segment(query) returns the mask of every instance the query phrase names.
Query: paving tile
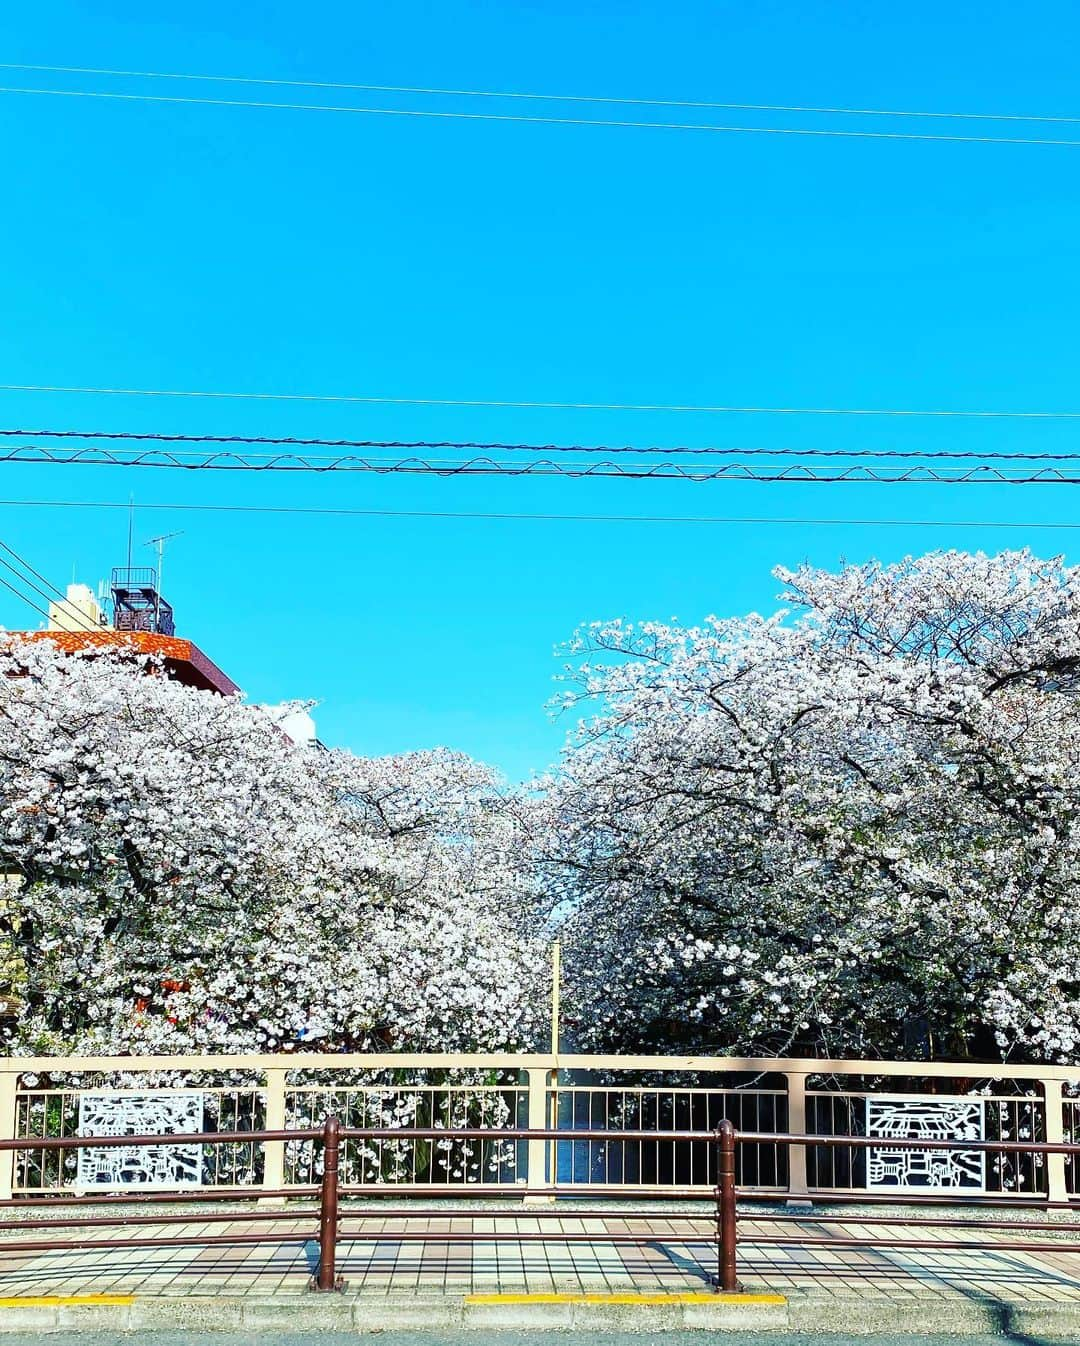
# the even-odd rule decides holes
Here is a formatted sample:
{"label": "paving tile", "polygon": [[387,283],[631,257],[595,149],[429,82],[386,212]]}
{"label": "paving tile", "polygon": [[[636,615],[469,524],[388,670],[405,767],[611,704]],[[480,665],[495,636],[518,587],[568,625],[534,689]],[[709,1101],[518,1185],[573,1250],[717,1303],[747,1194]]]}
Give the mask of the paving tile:
{"label": "paving tile", "polygon": [[[641,1211],[605,1222],[578,1208],[542,1221],[553,1237],[542,1244],[513,1239],[541,1226],[525,1209],[513,1219],[467,1218],[433,1209],[415,1223],[369,1216],[362,1228],[380,1236],[374,1241],[340,1240],[339,1264],[356,1295],[446,1296],[475,1291],[547,1293],[563,1290],[701,1291],[714,1267],[712,1219],[683,1221]],[[741,1221],[740,1267],[743,1280],[765,1288],[816,1296],[820,1302],[863,1296],[905,1311],[936,1303],[1003,1301],[1034,1308],[1080,1305],[1080,1252],[1069,1252],[1067,1243],[1038,1252],[1020,1252],[1006,1247],[975,1250],[947,1246],[954,1231],[897,1227],[887,1232],[898,1238],[923,1236],[933,1247],[885,1249],[781,1246],[754,1242],[779,1228],[759,1214]],[[318,1260],[310,1217],[267,1225],[292,1242],[261,1245],[226,1245],[212,1241],[253,1227],[248,1221],[210,1223],[195,1216],[183,1230],[207,1242],[179,1248],[4,1251],[3,1224],[0,1220],[0,1295],[130,1293],[147,1297],[300,1295]],[[877,1227],[832,1214],[827,1221],[811,1217],[781,1228],[810,1236],[872,1238]],[[979,1231],[980,1242],[1016,1241],[1016,1231]],[[398,1236],[407,1229],[424,1229],[431,1237],[427,1243],[403,1242]],[[471,1231],[492,1236],[468,1245],[452,1243],[454,1234]],[[629,1233],[643,1236],[640,1245],[614,1244],[604,1239]],[[172,1237],[179,1225],[144,1226],[146,1233]],[[119,1227],[94,1234],[111,1242],[126,1236],[127,1230]],[[589,1232],[594,1243],[569,1243],[558,1236]],[[1053,1223],[1032,1222],[1032,1237],[1050,1234]]]}

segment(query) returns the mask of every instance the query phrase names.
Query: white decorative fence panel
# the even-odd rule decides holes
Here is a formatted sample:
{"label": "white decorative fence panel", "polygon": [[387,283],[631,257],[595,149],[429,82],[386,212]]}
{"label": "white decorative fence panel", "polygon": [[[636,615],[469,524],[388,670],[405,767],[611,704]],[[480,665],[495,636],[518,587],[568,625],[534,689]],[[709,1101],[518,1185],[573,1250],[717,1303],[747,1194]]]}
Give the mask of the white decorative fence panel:
{"label": "white decorative fence panel", "polygon": [[[831,1193],[922,1188],[924,1192],[935,1190],[1023,1196],[1049,1195],[1046,1156],[1016,1153],[973,1157],[963,1178],[950,1166],[939,1163],[945,1151],[937,1152],[939,1177],[948,1174],[950,1179],[931,1185],[928,1172],[918,1183],[898,1178],[911,1172],[912,1160],[898,1157],[916,1152],[874,1147],[808,1146],[808,1189]],[[807,1132],[832,1136],[882,1134],[871,1128],[871,1105],[883,1099],[891,1109],[905,1102],[921,1110],[929,1104],[957,1105],[968,1126],[977,1128],[984,1140],[1049,1140],[1044,1098],[1030,1094],[981,1094],[959,1099],[954,1095],[880,1094],[811,1090],[807,1095]],[[887,1171],[873,1171],[874,1156],[883,1153],[889,1154]],[[976,1139],[980,1136],[959,1134],[966,1123],[960,1121],[955,1136],[940,1135],[942,1139]],[[944,1130],[943,1123],[932,1124]]]}
{"label": "white decorative fence panel", "polygon": [[900,1139],[955,1141],[985,1141],[985,1105],[982,1099],[934,1096],[884,1095],[865,1099],[865,1135],[882,1139],[883,1145],[867,1148],[866,1186],[868,1190],[923,1193],[964,1192],[982,1195],[986,1190],[986,1154],[983,1150],[921,1149],[899,1147],[888,1143]]}
{"label": "white decorative fence panel", "polygon": [[[201,1091],[172,1091],[157,1090],[138,1093],[128,1091],[86,1092],[79,1095],[79,1123],[77,1135],[111,1137],[166,1134],[192,1134],[204,1131],[204,1099]],[[173,1145],[87,1148],[78,1149],[75,1184],[78,1188],[116,1190],[137,1188],[178,1189],[203,1185],[203,1146],[197,1142],[176,1141]]]}
{"label": "white decorative fence panel", "polygon": [[[80,1086],[19,1088],[14,1097],[14,1134],[20,1137],[60,1137],[105,1133],[84,1130],[80,1123],[81,1099],[107,1093],[137,1098],[148,1094],[157,1085],[153,1075],[143,1088],[106,1089],[110,1081],[96,1075],[80,1079]],[[200,1125],[194,1129],[233,1131],[257,1130],[265,1127],[265,1090],[255,1087],[222,1087],[209,1084],[195,1091],[201,1105]],[[20,1151],[10,1160],[13,1192],[27,1193],[81,1184],[77,1152],[42,1149]],[[241,1187],[262,1182],[263,1172],[261,1147],[248,1141],[207,1148],[201,1157],[197,1184],[206,1187]],[[147,1134],[162,1128],[148,1127]]]}

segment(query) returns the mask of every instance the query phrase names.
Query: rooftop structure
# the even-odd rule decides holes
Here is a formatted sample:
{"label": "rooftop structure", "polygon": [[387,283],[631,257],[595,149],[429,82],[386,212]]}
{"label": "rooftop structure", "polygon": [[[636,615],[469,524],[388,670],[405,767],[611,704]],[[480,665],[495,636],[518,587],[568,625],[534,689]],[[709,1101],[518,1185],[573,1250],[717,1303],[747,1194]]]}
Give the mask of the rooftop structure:
{"label": "rooftop structure", "polygon": [[239,687],[190,640],[143,630],[125,631],[104,627],[98,630],[61,631],[53,630],[14,633],[24,640],[49,640],[67,653],[97,649],[129,652],[134,656],[161,658],[169,675],[184,685],[231,696],[239,691]]}
{"label": "rooftop structure", "polygon": [[153,632],[170,637],[176,634],[172,606],[160,595],[157,573],[153,567],[113,568],[111,584],[113,607],[113,625],[117,630],[128,631]]}
{"label": "rooftop structure", "polygon": [[238,693],[239,687],[191,641],[176,636],[173,609],[160,593],[157,572],[153,567],[115,567],[111,579],[111,625],[99,599],[88,586],[79,583],[68,586],[66,597],[50,603],[46,630],[15,633],[25,640],[49,640],[67,653],[97,649],[130,652],[133,658],[161,659],[169,676],[184,685],[229,696]]}
{"label": "rooftop structure", "polygon": [[326,751],[326,746],[318,737],[315,721],[309,710],[302,704],[286,703],[282,705],[265,705],[260,707],[294,745],[308,749]]}
{"label": "rooftop structure", "polygon": [[67,589],[66,599],[49,601],[48,620],[48,631],[53,632],[84,631],[90,628],[107,626],[107,619],[96,596],[89,586],[82,584],[70,584]]}

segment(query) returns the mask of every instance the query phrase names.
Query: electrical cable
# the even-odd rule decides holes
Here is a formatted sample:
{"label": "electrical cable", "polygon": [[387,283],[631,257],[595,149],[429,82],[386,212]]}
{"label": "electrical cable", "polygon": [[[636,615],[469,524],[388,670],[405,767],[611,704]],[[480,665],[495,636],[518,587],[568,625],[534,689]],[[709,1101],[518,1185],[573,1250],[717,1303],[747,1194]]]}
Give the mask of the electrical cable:
{"label": "electrical cable", "polygon": [[0,577],[0,584],[9,590],[37,612],[48,620],[49,615],[47,611],[39,607],[30,599],[1,576]]}
{"label": "electrical cable", "polygon": [[176,433],[56,429],[0,428],[0,438],[68,439],[193,444],[238,444],[256,446],[345,448],[351,449],[440,450],[592,455],[679,456],[737,456],[861,458],[897,459],[906,461],[931,459],[997,461],[1080,461],[1080,451],[1055,453],[1014,450],[951,450],[841,449],[752,446],[630,446],[537,444],[525,442],[426,440],[384,440],[283,436],[222,435],[199,433]]}
{"label": "electrical cable", "polygon": [[756,135],[1026,146],[1080,147],[1080,141],[1060,138],[982,136],[896,131],[848,130],[833,128],[770,127],[682,122],[638,121],[609,118],[558,117],[529,114],[393,108],[162,95],[93,90],[50,89],[0,85],[0,93],[174,105],[198,105],[218,107],[302,111],[403,118],[613,128]]}
{"label": "electrical cable", "polygon": [[98,387],[67,385],[29,385],[0,383],[0,391],[36,393],[290,402],[465,408],[716,414],[846,416],[877,416],[907,418],[960,418],[989,419],[1080,420],[1080,411],[1033,411],[816,407],[774,407],[695,404],[603,403],[525,400],[459,399],[323,394]]}
{"label": "electrical cable", "polygon": [[[95,629],[82,612],[70,602],[65,594],[45,576],[38,571],[18,553],[6,543],[0,540],[0,547],[16,560],[24,569],[34,576],[50,589],[55,598],[45,593],[23,577],[19,576],[26,583],[30,583],[39,595],[46,598],[50,603],[57,602],[68,610],[72,617],[88,629]],[[0,557],[0,564],[6,565],[10,571],[14,569]]]}
{"label": "electrical cable", "polygon": [[1055,484],[1080,484],[1080,462],[1069,471],[1059,467],[1015,468],[984,461],[970,467],[936,467],[921,462],[902,467],[878,467],[857,463],[823,469],[802,462],[762,469],[743,462],[729,462],[702,468],[667,461],[624,465],[601,459],[593,462],[567,463],[545,458],[513,463],[484,457],[458,461],[417,458],[379,459],[348,455],[330,458],[283,454],[261,458],[232,451],[195,455],[186,451],[157,448],[132,452],[94,445],[75,449],[57,449],[41,444],[22,444],[0,453],[0,461],[59,466],[109,466],[221,471],[308,473],[320,474],[344,472],[380,475],[423,475],[445,477],[512,477],[555,476],[568,479],[609,478],[632,480],[680,480],[694,482],[729,480],[814,483]]}
{"label": "electrical cable", "polygon": [[[0,556],[0,566],[3,566],[21,582],[29,587],[49,604],[56,605],[56,599],[28,578],[9,562]],[[26,569],[51,588],[55,588],[20,556],[6,544],[0,542],[0,546],[11,555]],[[62,595],[61,602],[71,610],[73,616],[84,630],[93,630],[97,629],[78,610],[72,607]]]}
{"label": "electrical cable", "polygon": [[9,562],[0,557],[0,565],[5,568],[18,579],[32,589],[41,597],[50,603],[54,601],[50,595],[27,578],[14,566]]}
{"label": "electrical cable", "polygon": [[748,103],[601,95],[572,95],[520,91],[388,85],[351,82],[153,71],[139,71],[40,64],[0,62],[0,69],[36,72],[182,81],[398,94],[630,106],[685,108],[703,110],[774,112],[830,115],[1065,124],[1080,124],[1080,117],[1037,114],[977,113],[783,104]]}
{"label": "electrical cable", "polygon": [[[273,506],[239,504],[208,504],[165,502],[138,502],[136,509],[183,512],[299,516],[402,518],[510,522],[527,521],[678,525],[716,525],[868,527],[884,526],[1053,530],[1080,531],[1080,522],[996,520],[965,520],[885,519],[758,516],[694,516],[582,514],[518,512],[405,510],[340,507]],[[0,508],[69,508],[131,510],[131,501],[0,500]]]}

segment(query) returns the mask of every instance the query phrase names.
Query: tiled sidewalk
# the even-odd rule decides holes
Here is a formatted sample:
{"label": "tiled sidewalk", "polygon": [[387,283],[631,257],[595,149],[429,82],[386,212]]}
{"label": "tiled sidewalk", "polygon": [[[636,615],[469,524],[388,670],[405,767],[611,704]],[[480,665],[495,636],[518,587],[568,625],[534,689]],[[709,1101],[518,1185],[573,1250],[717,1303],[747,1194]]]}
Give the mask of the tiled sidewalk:
{"label": "tiled sidewalk", "polygon": [[[371,1216],[364,1229],[379,1236],[375,1242],[350,1241],[347,1232],[338,1243],[338,1266],[353,1293],[363,1296],[585,1293],[681,1294],[708,1291],[716,1260],[712,1220],[672,1221],[659,1212],[630,1212],[620,1220],[591,1218],[586,1210],[567,1210],[540,1222],[526,1210],[511,1220],[457,1216],[445,1209],[430,1209],[408,1222]],[[49,1236],[31,1231],[5,1232],[0,1220],[0,1297],[104,1294],[151,1296],[260,1296],[302,1293],[318,1261],[315,1241],[300,1242],[314,1230],[313,1216],[264,1225],[289,1243],[234,1247],[214,1245],[214,1238],[252,1232],[252,1223],[209,1223],[194,1211],[189,1224],[58,1232],[57,1237],[121,1238],[185,1233],[207,1241],[189,1247],[88,1249],[80,1251],[4,1251],[4,1242]],[[893,1238],[928,1238],[943,1246],[924,1249],[785,1248],[755,1245],[755,1235],[796,1232],[792,1225],[772,1225],[749,1214],[740,1217],[739,1273],[748,1290],[925,1302],[963,1297],[1025,1303],[1080,1304],[1080,1252],[962,1251],[945,1246],[956,1232],[903,1226],[887,1231]],[[848,1215],[842,1223],[833,1215],[799,1220],[798,1232],[812,1237],[871,1237],[874,1231]],[[492,1233],[498,1225],[506,1241],[448,1242],[455,1232]],[[542,1227],[552,1232],[547,1242],[514,1242],[508,1236]],[[628,1233],[648,1234],[648,1241],[636,1246],[605,1243],[605,1236]],[[560,1243],[559,1234],[592,1234],[594,1242]],[[1049,1236],[1054,1224],[1031,1222],[1031,1237]],[[1028,1234],[1002,1230],[998,1241],[1028,1241]],[[430,1235],[425,1242],[402,1241],[398,1236],[405,1231]],[[990,1242],[992,1231],[972,1231],[972,1236]]]}

